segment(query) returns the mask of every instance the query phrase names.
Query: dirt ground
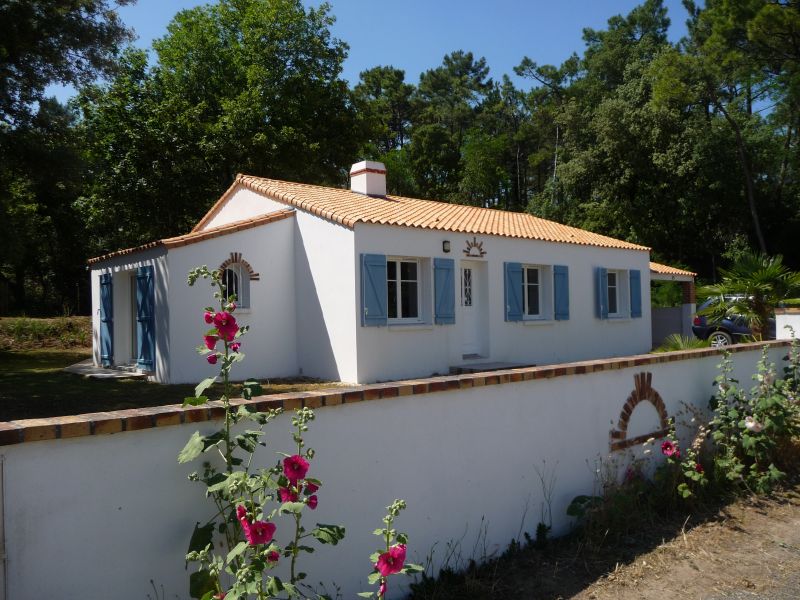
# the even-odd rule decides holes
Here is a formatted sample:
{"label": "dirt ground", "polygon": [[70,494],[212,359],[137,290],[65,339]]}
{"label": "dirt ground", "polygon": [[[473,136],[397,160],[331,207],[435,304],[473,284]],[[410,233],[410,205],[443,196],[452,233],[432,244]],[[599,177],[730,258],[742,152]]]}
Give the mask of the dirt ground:
{"label": "dirt ground", "polygon": [[597,581],[573,597],[580,600],[631,599],[662,599],[666,597],[679,597],[685,599],[800,599],[800,487],[796,487],[774,498],[766,500],[745,499],[721,510],[717,519],[683,532]]}
{"label": "dirt ground", "polygon": [[708,512],[650,523],[626,537],[589,549],[580,535],[555,540],[543,551],[529,548],[505,555],[463,575],[446,575],[415,589],[411,600],[498,600],[502,599],[651,600],[678,598],[685,600],[784,600],[800,598],[800,483],[796,483],[770,498],[744,498]]}

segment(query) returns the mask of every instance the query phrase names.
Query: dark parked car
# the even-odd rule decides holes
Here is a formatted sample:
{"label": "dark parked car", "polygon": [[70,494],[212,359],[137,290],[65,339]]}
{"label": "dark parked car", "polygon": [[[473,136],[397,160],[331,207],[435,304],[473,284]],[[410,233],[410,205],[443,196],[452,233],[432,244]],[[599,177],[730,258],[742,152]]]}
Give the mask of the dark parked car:
{"label": "dark parked car", "polygon": [[[701,314],[696,314],[693,320],[692,331],[697,338],[703,340],[709,340],[712,347],[720,347],[748,340],[742,339],[753,334],[743,317],[735,315],[725,317],[719,320],[705,316]],[[775,336],[775,322],[774,318],[767,323],[767,337],[772,340]],[[697,312],[701,313],[714,302],[717,298],[709,298],[700,305]]]}

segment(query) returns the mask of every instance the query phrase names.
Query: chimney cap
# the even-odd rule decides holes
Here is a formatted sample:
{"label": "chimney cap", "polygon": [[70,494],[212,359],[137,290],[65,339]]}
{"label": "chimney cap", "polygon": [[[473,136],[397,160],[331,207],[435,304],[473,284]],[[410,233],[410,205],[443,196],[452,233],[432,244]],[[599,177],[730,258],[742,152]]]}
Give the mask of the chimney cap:
{"label": "chimney cap", "polygon": [[357,163],[353,164],[350,170],[350,175],[352,176],[359,175],[363,173],[374,173],[384,175],[386,174],[386,168],[383,162],[365,160]]}
{"label": "chimney cap", "polygon": [[386,166],[381,162],[365,160],[352,165],[350,172],[351,191],[362,194],[374,197],[385,197],[387,192],[386,185]]}

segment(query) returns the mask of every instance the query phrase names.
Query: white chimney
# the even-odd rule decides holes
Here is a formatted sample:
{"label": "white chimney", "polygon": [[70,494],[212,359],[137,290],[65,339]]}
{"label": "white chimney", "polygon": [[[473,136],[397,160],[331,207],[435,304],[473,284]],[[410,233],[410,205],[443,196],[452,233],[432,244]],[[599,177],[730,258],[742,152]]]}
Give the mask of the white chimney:
{"label": "white chimney", "polygon": [[374,161],[362,161],[353,165],[350,170],[351,184],[351,190],[355,192],[371,196],[386,196],[386,168],[383,163]]}

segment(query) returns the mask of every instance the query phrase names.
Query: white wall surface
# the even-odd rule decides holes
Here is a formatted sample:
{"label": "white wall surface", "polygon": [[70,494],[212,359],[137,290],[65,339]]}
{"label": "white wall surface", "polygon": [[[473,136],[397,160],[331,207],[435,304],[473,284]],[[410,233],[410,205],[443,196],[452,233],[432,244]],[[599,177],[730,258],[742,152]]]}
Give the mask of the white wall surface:
{"label": "white wall surface", "polygon": [[[613,249],[489,236],[477,236],[487,254],[482,259],[468,258],[472,261],[485,262],[488,281],[488,354],[478,362],[501,362],[542,365],[568,361],[618,356],[648,352],[651,348],[649,261],[648,252]],[[464,364],[462,349],[459,264],[466,258],[462,251],[475,236],[410,228],[357,224],[355,232],[356,291],[360,289],[359,254],[377,253],[400,257],[451,258],[456,261],[456,323],[452,325],[358,327],[358,382],[367,382],[448,373],[449,367]],[[569,272],[570,318],[566,321],[551,320],[518,322],[505,322],[504,261],[535,265],[568,265]],[[642,318],[611,318],[602,320],[595,317],[595,267],[614,269],[639,269],[641,273]],[[442,250],[443,240],[451,241],[451,253],[445,254]],[[432,292],[422,301],[433,305]]]}
{"label": "white wall surface", "polygon": [[93,357],[95,365],[100,365],[100,303],[99,278],[102,273],[112,273],[113,333],[114,363],[118,365],[128,364],[136,358],[131,356],[132,337],[131,336],[133,315],[136,308],[131,301],[130,278],[139,267],[150,265],[154,266],[155,304],[154,314],[155,320],[155,381],[169,382],[170,328],[170,306],[167,301],[170,285],[168,267],[165,248],[159,247],[127,255],[119,256],[93,265],[90,273],[91,283]]}
{"label": "white wall surface", "polygon": [[357,381],[356,352],[357,309],[356,274],[354,262],[354,234],[352,230],[299,210],[296,214],[295,265],[298,365],[304,374],[321,378],[353,382]]}
{"label": "white wall surface", "polygon": [[272,200],[240,185],[237,189],[230,195],[212,218],[201,230],[206,230],[230,223],[263,215],[285,209],[287,205]]}
{"label": "white wall surface", "polygon": [[776,339],[789,339],[800,336],[800,310],[796,309],[779,309],[775,311],[776,329]]}
{"label": "white wall surface", "polygon": [[[365,579],[370,570],[368,555],[378,548],[379,539],[372,535],[391,500],[403,497],[409,504],[396,526],[410,535],[409,560],[422,563],[432,547],[460,539],[468,559],[484,518],[489,553],[500,553],[521,528],[532,533],[538,520],[542,495],[535,469],[545,462],[556,474],[553,511],[555,534],[563,534],[570,526],[564,510],[574,495],[593,492],[592,466],[609,455],[609,422],[616,422],[639,372],[652,372],[652,384],[673,416],[683,400],[706,408],[719,355],[594,373],[320,408],[306,440],[318,452],[309,474],[322,479],[319,509],[306,515],[307,522],[339,523],[347,528],[347,537],[337,548],[323,546],[302,565],[312,581],[337,582],[345,599],[367,588]],[[5,466],[5,498],[8,600],[24,600],[40,598],[142,600],[151,590],[149,580],[164,588],[166,598],[188,598],[188,572],[184,570],[184,553],[194,524],[213,513],[200,485],[186,480],[191,468],[176,464],[175,457],[197,425],[184,425],[102,436],[27,443],[1,448]],[[287,415],[268,427],[270,447],[257,456],[257,467],[274,465],[278,450],[291,451]],[[761,351],[735,352],[735,376],[747,386]],[[630,422],[629,437],[645,432],[658,421],[648,404],[636,408]],[[277,541],[287,542],[290,518],[278,520]],[[786,348],[771,348],[771,360],[779,361]],[[392,579],[391,598],[397,598],[399,576]],[[208,434],[217,428],[215,423],[203,423],[199,428]],[[615,453],[622,473],[629,457]]]}
{"label": "white wall surface", "polygon": [[242,338],[242,350],[248,358],[234,367],[234,378],[292,376],[298,374],[295,326],[294,237],[295,233],[294,216],[259,227],[248,229],[170,250],[168,256],[169,266],[173,279],[170,289],[169,303],[171,307],[170,372],[169,383],[194,383],[209,376],[212,369],[194,348],[203,343],[203,335],[207,329],[203,319],[203,307],[216,306],[208,280],[201,280],[193,287],[188,286],[186,279],[190,269],[204,265],[212,269],[218,268],[234,252],[239,252],[261,278],[250,282],[250,309],[237,309],[235,315],[239,324],[251,326],[249,333]]}

